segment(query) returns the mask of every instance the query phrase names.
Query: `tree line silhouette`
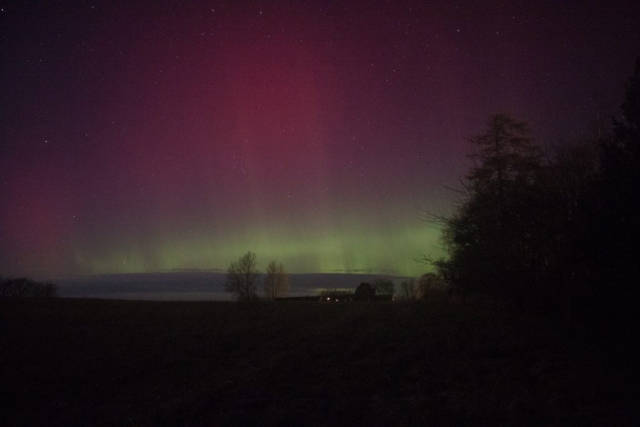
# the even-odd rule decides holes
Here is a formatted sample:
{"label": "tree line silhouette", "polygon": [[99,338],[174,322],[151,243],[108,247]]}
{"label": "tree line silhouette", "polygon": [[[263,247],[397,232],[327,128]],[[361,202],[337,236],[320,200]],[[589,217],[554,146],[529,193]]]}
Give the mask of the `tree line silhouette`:
{"label": "tree line silhouette", "polygon": [[58,297],[58,285],[49,282],[43,283],[32,280],[25,277],[17,278],[4,278],[0,277],[0,297],[18,298],[29,297]]}
{"label": "tree line silhouette", "polygon": [[[258,289],[261,273],[257,266],[257,258],[255,253],[249,251],[236,261],[231,262],[227,270],[227,276],[225,282],[225,289],[239,301],[252,301],[259,300]],[[393,281],[383,278],[372,281],[374,283],[362,282],[354,292],[346,290],[324,290],[319,293],[318,299],[339,301],[356,300],[368,301],[373,300],[392,300],[395,289]],[[268,265],[263,278],[263,297],[271,301],[285,297],[289,290],[289,276],[286,272],[283,264],[272,260]],[[311,300],[308,296],[303,300]]]}
{"label": "tree line silhouette", "polygon": [[[259,299],[257,291],[259,278],[261,274],[257,266],[256,254],[250,251],[237,260],[231,263],[227,270],[227,277],[225,283],[225,287],[227,291],[236,297],[238,301],[250,301]],[[263,284],[264,295],[266,299],[274,300],[287,294],[289,287],[289,277],[282,263],[278,264],[272,260],[268,265],[264,279]]]}
{"label": "tree line silhouette", "polygon": [[609,131],[597,134],[578,143],[563,145],[548,156],[532,141],[527,124],[504,114],[493,115],[488,121],[486,133],[469,139],[476,151],[470,156],[475,165],[464,178],[452,215],[439,215],[427,212],[427,218],[442,225],[441,241],[449,256],[441,259],[425,258],[464,300],[468,294],[489,295],[513,306],[530,310],[565,312],[571,321],[631,325],[636,315],[638,246],[640,242],[640,83],[640,59],[638,57],[633,75],[626,89],[621,120],[613,120]]}
{"label": "tree line silhouette", "polygon": [[[621,107],[622,119],[613,119],[610,128],[570,144],[563,144],[548,154],[534,143],[527,123],[504,114],[496,114],[488,119],[486,132],[470,139],[475,151],[469,156],[475,164],[464,178],[451,215],[439,215],[427,212],[427,218],[440,224],[442,228],[441,241],[448,254],[447,258],[434,259],[428,256],[423,261],[436,267],[437,274],[400,283],[398,297],[408,300],[420,299],[435,289],[441,290],[443,279],[451,291],[459,293],[464,303],[468,295],[486,295],[515,308],[566,314],[571,324],[615,326],[621,330],[635,324],[636,312],[638,246],[640,242],[640,115],[640,58],[638,58]],[[257,299],[258,272],[255,254],[249,252],[228,267],[226,289],[240,300]],[[270,263],[264,281],[264,295],[274,300],[288,291],[288,278],[282,264]],[[383,282],[357,288],[357,295],[395,294],[394,284]]]}

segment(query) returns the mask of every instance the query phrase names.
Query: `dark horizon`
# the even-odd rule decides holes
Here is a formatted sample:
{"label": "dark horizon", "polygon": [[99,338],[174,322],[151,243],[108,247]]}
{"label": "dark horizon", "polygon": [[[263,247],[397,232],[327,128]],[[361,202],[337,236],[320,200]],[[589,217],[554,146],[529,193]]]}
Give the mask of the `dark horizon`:
{"label": "dark horizon", "polygon": [[[221,271],[138,273],[127,273],[96,275],[92,276],[60,278],[56,281],[59,297],[82,298],[95,298],[145,300],[189,300],[196,301],[203,300],[234,301],[236,298],[225,290],[226,273]],[[295,273],[289,275],[290,287],[287,296],[317,296],[320,290],[337,288],[354,290],[362,282],[371,282],[377,279],[388,279],[399,282],[407,277],[384,274],[358,273]],[[262,295],[262,274],[257,287],[258,295]]]}

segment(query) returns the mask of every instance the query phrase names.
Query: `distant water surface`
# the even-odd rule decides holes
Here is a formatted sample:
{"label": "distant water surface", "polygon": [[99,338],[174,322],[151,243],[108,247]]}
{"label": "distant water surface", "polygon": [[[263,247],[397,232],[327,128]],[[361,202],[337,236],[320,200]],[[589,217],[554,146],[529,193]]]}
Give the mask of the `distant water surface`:
{"label": "distant water surface", "polygon": [[[233,300],[232,296],[224,290],[224,284],[226,274],[218,272],[199,272],[190,272],[143,273],[133,274],[114,274],[64,278],[57,280],[60,297],[81,298],[95,298],[141,300],[209,300],[228,301]],[[403,278],[383,275],[365,274],[321,273],[311,274],[290,274],[290,290],[287,296],[316,296],[321,289],[330,289],[334,288],[354,290],[362,282],[371,282],[377,279],[384,278],[391,279],[397,282]],[[258,287],[259,295],[262,291],[262,277]]]}

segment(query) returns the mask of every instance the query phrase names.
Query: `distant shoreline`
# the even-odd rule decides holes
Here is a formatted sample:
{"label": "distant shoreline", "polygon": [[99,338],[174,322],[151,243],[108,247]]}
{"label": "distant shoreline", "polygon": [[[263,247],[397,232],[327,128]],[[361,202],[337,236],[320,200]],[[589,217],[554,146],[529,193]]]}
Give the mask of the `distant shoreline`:
{"label": "distant shoreline", "polygon": [[[223,289],[227,273],[210,271],[185,271],[180,272],[109,274],[63,278],[55,281],[59,287],[59,296],[65,298],[89,298],[164,301],[230,301],[234,299]],[[407,277],[382,274],[360,273],[300,273],[290,275],[290,291],[287,295],[292,297],[315,296],[321,289],[354,289],[362,282],[368,282],[381,278],[397,281],[403,280]],[[258,288],[261,292],[261,283]]]}

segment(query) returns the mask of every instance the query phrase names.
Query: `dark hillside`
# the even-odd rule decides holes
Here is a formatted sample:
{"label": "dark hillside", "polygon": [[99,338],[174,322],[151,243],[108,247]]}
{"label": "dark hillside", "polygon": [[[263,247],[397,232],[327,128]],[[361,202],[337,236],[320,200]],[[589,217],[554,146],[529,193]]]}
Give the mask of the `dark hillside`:
{"label": "dark hillside", "polygon": [[377,425],[471,424],[513,425],[626,424],[638,423],[630,354],[607,343],[558,329],[551,318],[501,314],[485,309],[464,308],[444,302],[427,304],[278,302],[245,305],[221,302],[152,302],[59,299],[55,300],[0,300],[0,394],[3,425],[328,425],[348,424]]}

